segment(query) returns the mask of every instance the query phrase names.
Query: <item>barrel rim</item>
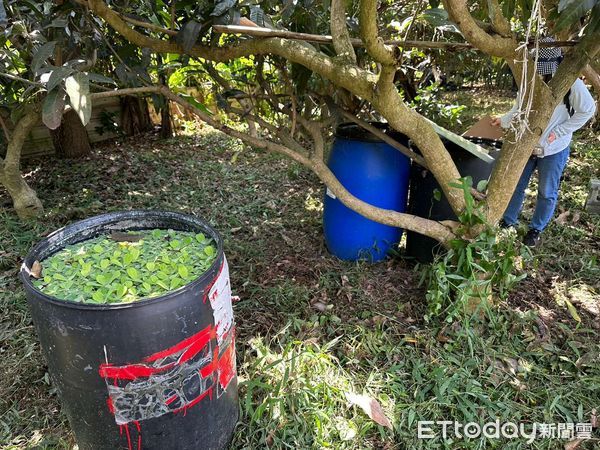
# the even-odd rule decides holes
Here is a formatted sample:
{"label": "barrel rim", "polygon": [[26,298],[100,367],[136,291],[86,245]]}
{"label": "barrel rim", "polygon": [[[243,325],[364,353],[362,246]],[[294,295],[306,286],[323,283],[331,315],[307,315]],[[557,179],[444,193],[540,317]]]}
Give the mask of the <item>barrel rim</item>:
{"label": "barrel rim", "polygon": [[[179,296],[184,293],[192,290],[199,285],[206,283],[215,277],[215,268],[217,275],[225,261],[222,237],[209,223],[197,216],[174,211],[160,210],[122,210],[94,216],[74,222],[54,231],[38,242],[28,253],[22,263],[19,275],[26,291],[30,291],[45,301],[58,306],[75,309],[103,311],[136,308],[170,300]],[[32,264],[36,255],[48,244],[50,239],[62,233],[64,235],[63,240],[76,235],[87,229],[86,225],[115,224],[127,220],[142,218],[169,218],[197,226],[210,233],[217,245],[217,257],[206,271],[196,279],[185,285],[159,296],[146,298],[131,302],[97,304],[78,302],[49,295],[35,287],[31,280],[30,269],[27,265],[28,261]]]}
{"label": "barrel rim", "polygon": [[[384,141],[359,125],[354,122],[343,122],[336,127],[335,136],[338,139],[343,139],[353,141],[377,143],[384,143]],[[408,136],[405,135],[395,130],[387,122],[370,121],[369,124],[378,129],[390,137],[401,142],[404,141],[408,141]]]}

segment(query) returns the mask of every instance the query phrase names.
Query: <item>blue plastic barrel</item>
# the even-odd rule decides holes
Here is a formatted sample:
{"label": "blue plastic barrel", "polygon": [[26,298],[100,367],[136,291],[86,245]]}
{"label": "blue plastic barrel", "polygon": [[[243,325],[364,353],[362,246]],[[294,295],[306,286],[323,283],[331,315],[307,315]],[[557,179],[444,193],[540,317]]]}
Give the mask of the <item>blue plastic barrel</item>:
{"label": "blue plastic barrel", "polygon": [[[328,165],[343,186],[356,197],[370,204],[382,208],[402,212],[406,210],[410,173],[410,159],[365,130],[352,123],[340,125],[337,130]],[[390,249],[396,247],[402,237],[402,229],[378,223],[364,217],[343,205],[330,191],[325,193],[323,221],[325,242],[330,252],[337,257],[344,260],[367,260],[375,262],[384,259]],[[394,132],[391,137],[407,145],[409,139]],[[387,126],[383,124],[374,124],[379,128],[387,132]]]}

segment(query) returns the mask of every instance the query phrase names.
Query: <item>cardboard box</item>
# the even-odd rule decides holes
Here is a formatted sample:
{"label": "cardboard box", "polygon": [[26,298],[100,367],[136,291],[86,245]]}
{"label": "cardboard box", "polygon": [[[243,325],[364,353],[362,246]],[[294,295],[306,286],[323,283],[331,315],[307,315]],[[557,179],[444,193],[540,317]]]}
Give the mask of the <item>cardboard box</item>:
{"label": "cardboard box", "polygon": [[497,140],[502,140],[503,136],[503,131],[501,127],[492,126],[491,122],[493,118],[490,116],[485,116],[467,130],[463,135],[469,137],[476,137]]}

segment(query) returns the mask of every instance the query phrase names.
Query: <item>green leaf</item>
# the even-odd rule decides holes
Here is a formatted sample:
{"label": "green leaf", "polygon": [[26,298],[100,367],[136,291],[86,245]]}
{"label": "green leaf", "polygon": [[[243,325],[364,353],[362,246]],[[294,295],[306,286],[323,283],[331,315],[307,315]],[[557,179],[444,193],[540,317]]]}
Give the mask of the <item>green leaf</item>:
{"label": "green leaf", "polygon": [[87,75],[90,82],[109,84],[117,85],[116,81],[111,78],[107,77],[103,75],[91,72],[88,72]]}
{"label": "green leaf", "polygon": [[574,320],[580,323],[581,319],[574,305],[567,299],[565,299],[565,303],[570,314]]}
{"label": "green leaf", "polygon": [[190,52],[196,43],[200,35],[203,25],[193,20],[186,23],[179,32],[176,37],[176,39],[180,44],[185,52],[188,53]]}
{"label": "green leaf", "polygon": [[110,260],[106,259],[102,259],[100,262],[100,267],[101,269],[105,269],[109,267],[111,263],[110,264]]}
{"label": "green leaf", "polygon": [[436,188],[433,192],[433,196],[436,201],[440,201],[442,197],[442,193],[441,190]]}
{"label": "green leaf", "polygon": [[41,67],[48,58],[53,55],[57,41],[50,41],[40,46],[34,54],[31,61],[31,69],[33,73],[37,73]]}
{"label": "green leaf", "polygon": [[226,13],[235,6],[236,2],[236,0],[219,0],[214,9],[210,15],[214,17],[215,16],[220,16]]}
{"label": "green leaf", "polygon": [[482,192],[484,192],[487,187],[488,183],[488,180],[486,179],[482,180],[480,180],[477,184],[477,188],[476,186],[477,191]]}
{"label": "green leaf", "polygon": [[83,277],[87,277],[90,273],[92,269],[92,264],[90,263],[84,263],[80,272]]}
{"label": "green leaf", "polygon": [[263,27],[265,26],[265,14],[263,10],[260,6],[250,6],[250,13],[249,17],[251,21],[257,24],[258,26]]}
{"label": "green leaf", "polygon": [[180,265],[179,267],[178,265],[178,272],[181,278],[184,279],[188,278],[189,274],[189,271],[187,267],[185,266]]}
{"label": "green leaf", "polygon": [[149,262],[146,264],[146,268],[150,271],[152,272],[156,270],[156,264],[153,262]]}
{"label": "green leaf", "polygon": [[203,243],[206,241],[206,238],[204,234],[203,233],[199,233],[195,235],[197,241],[202,244]]}
{"label": "green leaf", "polygon": [[127,292],[127,287],[123,285],[119,284],[116,289],[116,293],[118,297],[124,297]]}
{"label": "green leaf", "polygon": [[50,74],[49,78],[46,84],[46,90],[51,91],[56,87],[64,80],[74,72],[73,68],[65,67],[55,67]]}
{"label": "green leaf", "polygon": [[502,3],[502,7],[503,15],[508,18],[509,17],[514,17],[515,15],[516,5],[516,1],[514,0],[506,0]]}
{"label": "green leaf", "polygon": [[561,0],[558,7],[559,15],[554,27],[554,31],[557,32],[561,31],[569,27],[581,18],[597,4],[599,0]]}
{"label": "green leaf", "polygon": [[129,267],[126,271],[129,276],[130,277],[135,280],[136,280],[139,278],[139,274],[137,270],[133,267]]}
{"label": "green leaf", "polygon": [[77,113],[81,121],[84,126],[88,124],[91,117],[92,107],[92,103],[90,95],[89,83],[89,79],[85,73],[77,73],[65,79],[65,88],[70,100],[70,104]]}
{"label": "green leaf", "polygon": [[204,253],[208,256],[213,256],[215,253],[215,248],[212,246],[208,246],[204,248]]}
{"label": "green leaf", "polygon": [[61,88],[57,88],[48,93],[44,101],[42,108],[42,121],[49,129],[54,130],[58,128],[61,124],[64,111],[66,92]]}
{"label": "green leaf", "polygon": [[184,284],[182,279],[178,277],[173,277],[170,282],[169,287],[170,290],[174,290],[180,287]]}
{"label": "green leaf", "polygon": [[131,247],[130,247],[129,251],[132,257],[134,262],[138,260],[140,256],[140,251],[137,247],[133,246]]}
{"label": "green leaf", "polygon": [[94,302],[99,303],[103,302],[105,297],[104,296],[103,292],[99,291],[95,291],[92,295],[92,300],[93,298]]}
{"label": "green leaf", "polygon": [[179,94],[179,98],[180,97],[197,109],[205,113],[212,115],[212,112],[203,104],[199,102],[193,97],[191,95],[183,94]]}

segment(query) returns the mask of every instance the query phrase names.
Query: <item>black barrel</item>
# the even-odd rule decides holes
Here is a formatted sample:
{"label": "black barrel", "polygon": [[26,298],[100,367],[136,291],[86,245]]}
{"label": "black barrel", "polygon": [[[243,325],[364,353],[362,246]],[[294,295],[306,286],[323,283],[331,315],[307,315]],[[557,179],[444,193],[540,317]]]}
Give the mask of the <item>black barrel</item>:
{"label": "black barrel", "polygon": [[[228,269],[221,238],[215,230],[198,218],[174,212],[148,211],[128,211],[110,213],[77,222],[53,233],[34,247],[24,261],[20,275],[25,288],[33,319],[48,366],[52,381],[57,390],[80,449],[225,449],[229,444],[239,414],[235,360],[234,330]],[[201,232],[215,240],[219,255],[207,272],[191,283],[165,295],[130,303],[96,305],[59,300],[36,289],[30,280],[29,271],[35,260],[42,261],[66,246],[115,231],[166,229]]]}
{"label": "black barrel", "polygon": [[[437,181],[431,172],[425,169],[413,161],[411,167],[410,186],[408,206],[408,213],[427,218],[440,221],[445,220],[458,220],[444,194],[438,202],[433,196],[436,190],[442,191]],[[462,177],[471,176],[475,187],[480,180],[487,180],[491,174],[494,164],[481,159],[448,140],[442,139],[446,148],[449,152]],[[432,262],[435,255],[442,251],[442,247],[436,240],[413,231],[408,231],[406,238],[406,255],[414,258],[418,261],[424,263]],[[498,155],[501,142],[487,139],[465,137],[466,139],[487,147],[491,156],[495,159]]]}

